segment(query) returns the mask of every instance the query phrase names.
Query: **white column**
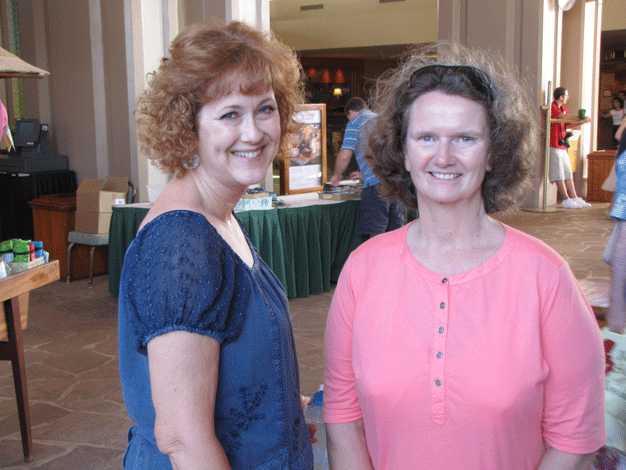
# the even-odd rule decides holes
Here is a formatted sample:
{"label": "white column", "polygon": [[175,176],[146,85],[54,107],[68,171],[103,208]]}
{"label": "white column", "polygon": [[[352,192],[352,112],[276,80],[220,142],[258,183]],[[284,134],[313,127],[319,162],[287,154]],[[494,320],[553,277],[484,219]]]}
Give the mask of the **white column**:
{"label": "white column", "polygon": [[[227,21],[238,20],[251,25],[262,31],[270,31],[269,4],[269,0],[226,0]],[[271,192],[273,191],[273,171],[271,164],[263,182],[261,182],[261,187]]]}
{"label": "white column", "polygon": [[586,195],[587,170],[587,161],[586,157],[596,145],[597,127],[597,119],[599,80],[599,55],[601,16],[602,8],[601,2],[595,1],[579,1],[568,11],[562,12],[562,40],[560,46],[561,53],[557,71],[559,71],[561,80],[559,86],[567,87],[570,97],[567,106],[572,114],[577,113],[580,108],[585,108],[593,123],[583,125],[579,128],[582,132],[579,142],[577,160],[577,167],[574,177],[577,192],[584,196]]}
{"label": "white column", "polygon": [[107,115],[106,108],[104,61],[102,23],[100,0],[90,0],[89,5],[89,26],[91,50],[91,66],[93,87],[94,113],[94,126],[96,170],[98,178],[106,178],[109,174],[108,144],[107,137]]}
{"label": "white column", "polygon": [[[127,26],[133,32],[129,35],[132,45],[132,55],[129,59],[133,62],[134,75],[133,80],[129,80],[129,98],[133,104],[130,109],[134,109],[134,102],[146,87],[148,74],[157,70],[163,57],[167,55],[170,41],[178,34],[177,0],[130,0],[129,9],[130,22]],[[134,119],[130,118],[131,134],[135,140],[132,147],[137,153],[138,195],[140,201],[148,201],[147,185],[164,185],[172,177],[152,165],[146,155],[139,153]]]}

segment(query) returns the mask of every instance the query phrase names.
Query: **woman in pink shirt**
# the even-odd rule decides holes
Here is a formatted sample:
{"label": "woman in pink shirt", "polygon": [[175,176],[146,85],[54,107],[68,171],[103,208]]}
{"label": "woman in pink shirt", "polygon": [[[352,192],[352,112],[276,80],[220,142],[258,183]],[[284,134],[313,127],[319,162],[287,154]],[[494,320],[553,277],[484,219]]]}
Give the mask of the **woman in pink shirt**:
{"label": "woman in pink shirt", "polygon": [[519,82],[503,63],[484,53],[446,44],[439,44],[410,58],[378,85],[376,107],[379,114],[370,138],[372,169],[380,179],[387,198],[400,201],[409,209],[419,208],[419,218],[407,226],[371,239],[355,250],[344,267],[333,298],[326,331],[324,416],[331,469],[535,470],[590,469],[595,451],[605,443],[604,402],[604,357],[599,329],[590,307],[565,260],[544,243],[495,220],[487,214],[519,205],[529,184],[529,173],[538,151],[539,134],[533,110]]}

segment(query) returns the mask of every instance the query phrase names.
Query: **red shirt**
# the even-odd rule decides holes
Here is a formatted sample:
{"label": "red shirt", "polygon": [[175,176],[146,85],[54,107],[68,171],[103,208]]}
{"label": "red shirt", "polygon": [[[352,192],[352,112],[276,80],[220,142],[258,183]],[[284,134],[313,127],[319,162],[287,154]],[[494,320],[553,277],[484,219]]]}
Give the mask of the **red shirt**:
{"label": "red shirt", "polygon": [[[567,150],[566,146],[557,144],[559,140],[565,138],[566,134],[566,124],[562,123],[552,123],[550,127],[550,147],[562,149]],[[553,100],[551,107],[551,117],[554,118],[558,117],[561,114],[569,114],[569,110],[564,106],[559,107]]]}

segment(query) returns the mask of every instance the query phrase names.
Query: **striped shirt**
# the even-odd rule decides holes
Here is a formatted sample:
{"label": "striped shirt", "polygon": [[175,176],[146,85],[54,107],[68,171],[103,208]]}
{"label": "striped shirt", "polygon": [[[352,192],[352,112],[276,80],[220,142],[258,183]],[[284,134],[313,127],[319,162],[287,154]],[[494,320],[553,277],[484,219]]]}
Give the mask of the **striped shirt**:
{"label": "striped shirt", "polygon": [[352,119],[348,123],[345,130],[341,150],[346,149],[353,152],[360,170],[363,176],[363,188],[378,184],[379,180],[374,175],[364,157],[365,151],[367,148],[367,129],[370,125],[366,125],[370,119],[376,117],[376,114],[369,110],[365,109]]}

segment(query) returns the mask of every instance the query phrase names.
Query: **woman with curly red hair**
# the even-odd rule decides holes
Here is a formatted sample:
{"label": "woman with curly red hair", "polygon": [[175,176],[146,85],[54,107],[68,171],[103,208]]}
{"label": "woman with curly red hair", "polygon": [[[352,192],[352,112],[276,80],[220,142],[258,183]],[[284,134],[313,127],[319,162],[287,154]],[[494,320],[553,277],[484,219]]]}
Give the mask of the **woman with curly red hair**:
{"label": "woman with curly red hair", "polygon": [[254,249],[232,211],[248,187],[262,181],[291,128],[293,108],[302,98],[301,70],[295,54],[277,40],[237,21],[227,24],[208,21],[190,26],[173,41],[169,55],[151,78],[148,89],[138,100],[136,116],[141,146],[156,165],[175,175],[150,209],[124,259],[119,298],[119,340],[120,370],[124,396],[129,415],[136,424],[130,429],[124,469],[244,469],[259,468],[312,470],[312,457],[309,433],[302,414],[297,361],[285,291]]}

